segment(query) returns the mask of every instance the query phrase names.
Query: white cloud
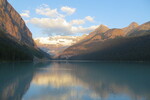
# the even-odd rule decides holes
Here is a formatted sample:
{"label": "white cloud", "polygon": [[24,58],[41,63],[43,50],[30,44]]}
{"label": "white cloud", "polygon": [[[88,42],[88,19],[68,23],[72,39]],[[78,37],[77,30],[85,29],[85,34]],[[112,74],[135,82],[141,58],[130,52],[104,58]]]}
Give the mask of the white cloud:
{"label": "white cloud", "polygon": [[57,53],[61,52],[68,47],[74,44],[75,43],[76,43],[88,35],[78,36],[63,36],[57,35],[55,36],[43,37],[39,37],[34,39],[37,45],[37,46],[46,51],[46,52],[51,54],[54,55],[59,54]]}
{"label": "white cloud", "polygon": [[44,33],[55,34],[66,34],[70,32],[71,25],[68,23],[67,23],[65,19],[61,18],[49,19],[51,18],[33,18],[29,20],[28,19],[28,23],[30,23],[38,27],[43,29]]}
{"label": "white cloud", "polygon": [[58,13],[57,9],[53,9],[49,8],[49,6],[45,4],[42,5],[38,8],[36,9],[36,13],[42,15],[44,15],[50,17],[63,17],[65,16],[61,14],[59,13]]}
{"label": "white cloud", "polygon": [[19,14],[23,17],[28,17],[26,18],[30,17],[30,11],[28,10],[23,10],[23,13]]}
{"label": "white cloud", "polygon": [[95,30],[98,26],[99,25],[97,25],[88,27],[85,28],[81,26],[77,26],[79,27],[72,26],[72,32],[75,33],[88,33]]}
{"label": "white cloud", "polygon": [[77,8],[73,8],[66,6],[62,7],[61,6],[61,10],[69,15],[73,15],[71,14],[75,13],[76,9]]}
{"label": "white cloud", "polygon": [[70,23],[74,25],[78,25],[85,24],[85,20],[79,19],[77,20],[72,20]]}
{"label": "white cloud", "polygon": [[40,40],[38,41],[42,44],[48,44],[55,45],[60,44],[58,45],[68,46],[72,45],[72,44],[77,42],[78,40],[79,42],[80,36],[64,36],[56,35],[58,36],[45,37],[41,37],[33,39],[36,40]]}
{"label": "white cloud", "polygon": [[78,25],[85,24],[86,21],[93,22],[94,22],[94,18],[90,17],[92,16],[87,16],[83,19],[80,19],[72,20],[70,23],[74,25]]}
{"label": "white cloud", "polygon": [[56,18],[52,19],[48,18],[33,18],[27,21],[27,22],[32,24],[42,29],[44,33],[47,33],[51,35],[71,35],[77,33],[88,33],[96,29],[98,26],[94,26],[83,28],[85,27],[79,26],[74,26],[70,23],[65,20],[66,19],[60,18]]}
{"label": "white cloud", "polygon": [[92,22],[94,22],[94,18],[90,17],[92,16],[89,16],[85,17],[85,20]]}
{"label": "white cloud", "polygon": [[[44,4],[42,5],[36,9],[36,13],[40,15],[44,15],[45,17],[40,18],[34,17],[36,18],[31,18],[30,20],[26,20],[26,23],[29,23],[41,29],[43,33],[46,33],[52,35],[70,35],[78,33],[88,33],[94,30],[96,30],[94,29],[98,27],[97,26],[93,26],[87,27],[79,26],[86,23],[87,21],[91,22],[95,21],[93,20],[95,19],[90,16],[86,16],[85,18],[81,19],[77,19],[71,20],[69,23],[66,19],[66,16],[68,15],[72,15],[74,12],[75,14],[76,8],[73,8],[66,6],[61,7],[61,11],[65,12],[66,14],[64,14],[64,15],[59,12],[58,12],[57,8],[55,9],[51,9],[48,5]],[[28,14],[31,12],[24,11]]]}

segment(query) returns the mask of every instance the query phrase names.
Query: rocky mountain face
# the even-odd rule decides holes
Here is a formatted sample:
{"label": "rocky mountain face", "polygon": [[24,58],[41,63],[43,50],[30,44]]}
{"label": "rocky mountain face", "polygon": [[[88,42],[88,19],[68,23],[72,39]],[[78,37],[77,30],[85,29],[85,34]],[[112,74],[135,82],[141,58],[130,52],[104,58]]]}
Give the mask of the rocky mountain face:
{"label": "rocky mountain face", "polygon": [[128,36],[137,36],[149,34],[149,32],[148,32],[150,29],[150,21],[148,22],[147,22],[139,26],[132,30],[128,33]]}
{"label": "rocky mountain face", "polygon": [[16,11],[7,1],[8,0],[0,0],[0,25],[1,29],[5,30],[6,33],[10,35],[14,38],[20,42],[21,42],[30,46],[35,46],[35,44],[32,38],[32,34],[25,24],[25,23],[21,17]]}
{"label": "rocky mountain face", "polygon": [[36,58],[37,59],[49,58],[49,55],[44,52],[37,47],[32,38],[32,34],[21,17],[17,12],[7,1],[8,0],[0,0],[0,46],[0,60],[4,61],[11,60],[32,60]]}
{"label": "rocky mountain face", "polygon": [[121,37],[125,36],[125,34],[123,30],[121,29],[111,29],[109,30],[103,34],[103,38],[104,40],[109,39],[113,39],[117,37]]}
{"label": "rocky mountain face", "polygon": [[138,23],[134,22],[133,21],[130,25],[122,29],[125,33],[126,34],[133,30],[139,26]]}
{"label": "rocky mountain face", "polygon": [[[101,34],[97,34],[93,37],[85,41],[83,41],[79,43],[77,43],[68,48],[62,53],[57,57],[60,59],[78,59],[95,60],[93,59],[99,60],[147,60],[149,59],[150,61],[150,53],[148,52],[150,49],[150,45],[149,41],[150,37],[150,29],[149,22],[146,23],[139,26],[135,23],[130,24],[128,27],[121,29],[110,29],[107,31]],[[129,57],[132,55],[134,57]],[[128,33],[125,33],[127,32],[128,30]],[[130,27],[133,26],[132,28]],[[126,28],[126,32],[125,31]],[[144,54],[143,52],[144,50]],[[141,59],[140,58],[141,56]]]}
{"label": "rocky mountain face", "polygon": [[85,41],[94,37],[96,36],[94,35],[100,35],[110,29],[108,27],[104,25],[101,25],[97,28],[87,36],[82,40]]}
{"label": "rocky mountain face", "polygon": [[[92,52],[96,51],[99,44],[100,43],[101,43],[106,40],[111,39],[113,39],[117,37],[123,37],[125,34],[123,30],[121,29],[108,29],[110,30],[101,31],[101,29],[99,33],[99,31],[94,31],[95,34],[92,38],[91,36],[93,35],[90,35],[94,33],[92,32],[86,37],[84,38],[86,39],[82,39],[84,40],[71,46],[62,52],[61,56],[64,57],[64,56],[68,58],[69,57],[82,54],[90,52]],[[95,42],[98,42],[98,44],[95,44]],[[87,38],[88,36],[88,40]]]}

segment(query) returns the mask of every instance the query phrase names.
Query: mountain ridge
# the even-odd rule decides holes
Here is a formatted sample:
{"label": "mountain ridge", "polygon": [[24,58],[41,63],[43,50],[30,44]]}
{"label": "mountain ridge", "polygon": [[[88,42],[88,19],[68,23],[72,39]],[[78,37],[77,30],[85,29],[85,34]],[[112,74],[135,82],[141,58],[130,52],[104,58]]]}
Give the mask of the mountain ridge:
{"label": "mountain ridge", "polygon": [[[141,45],[150,47],[149,41],[150,31],[149,22],[145,23],[132,29],[133,30],[138,30],[136,31],[132,31],[134,32],[129,34],[131,35],[127,35],[126,34],[123,29],[111,29],[103,33],[103,38],[93,39],[92,38],[86,41],[79,43],[73,45],[68,48],[62,53],[57,57],[60,59],[73,59],[78,60],[80,59],[90,60],[90,56],[93,60],[98,58],[100,59],[97,54],[98,54],[102,53],[102,48],[105,50],[103,53],[106,54],[107,56],[107,53],[105,51],[107,51],[111,52],[114,51],[114,54],[118,55],[124,49],[120,49],[121,46],[123,48],[121,45],[121,44],[125,46],[127,49],[128,47],[130,48],[126,50],[128,50],[131,48],[131,50],[134,49],[137,54],[141,54],[140,51],[138,50],[142,50],[140,48],[140,44],[143,44]],[[121,59],[121,55],[123,54],[120,54],[120,57],[118,56],[120,58],[113,58],[112,60],[114,59],[123,60],[123,56]],[[117,32],[110,32],[113,30],[120,30],[120,33],[116,31]],[[108,56],[104,59],[108,58],[110,61],[112,57],[111,56]],[[147,41],[147,44],[144,45],[145,44],[141,41]],[[113,50],[112,49],[113,48],[117,48],[121,51],[117,51],[117,49]],[[147,48],[145,47],[146,50],[150,50],[150,48]],[[129,43],[128,41],[132,41],[133,43]],[[91,56],[93,55],[91,54],[95,55],[95,58]],[[130,51],[128,51],[128,54],[131,54]],[[144,55],[142,56],[147,57],[145,55],[145,53],[143,53]],[[133,45],[134,42],[135,43],[137,42],[137,44]],[[145,51],[147,54],[148,56],[149,54],[149,53]],[[135,32],[136,35],[132,35]],[[95,37],[98,36],[100,35],[95,35]],[[137,60],[135,59],[137,58],[133,59],[131,60]],[[109,45],[110,46],[105,46],[105,45]],[[136,48],[138,49],[136,51],[135,47]],[[129,58],[129,55],[126,57]],[[120,44],[119,46],[116,44]],[[131,47],[130,46],[131,45],[134,47]],[[112,50],[113,51],[110,51],[108,50]],[[137,59],[139,60],[138,56]],[[140,60],[144,60],[144,57],[143,59]],[[130,23],[129,27],[131,25]],[[144,29],[143,30],[143,31],[140,30]],[[138,39],[140,41],[137,41]],[[133,51],[132,53],[134,54]],[[146,37],[147,35],[147,39]],[[88,56],[89,54],[89,58]],[[116,55],[112,55],[114,56]],[[139,55],[141,56],[143,55]],[[147,30],[144,30],[145,29]],[[108,33],[109,32],[111,33]],[[140,34],[142,35],[139,35]],[[144,40],[145,39],[147,40]],[[80,58],[81,56],[81,59]],[[110,57],[110,60],[109,58]],[[102,61],[102,58],[101,59]]]}

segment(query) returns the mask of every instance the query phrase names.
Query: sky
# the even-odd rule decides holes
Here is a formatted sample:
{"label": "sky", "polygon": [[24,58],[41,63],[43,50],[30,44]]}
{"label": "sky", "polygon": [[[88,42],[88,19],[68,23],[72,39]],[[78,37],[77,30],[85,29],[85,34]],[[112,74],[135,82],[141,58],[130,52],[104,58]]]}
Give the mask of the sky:
{"label": "sky", "polygon": [[25,21],[27,25],[31,31],[33,35],[33,38],[41,37],[54,36],[60,35],[67,36],[76,36],[80,35],[87,34],[92,31],[96,28],[101,24],[108,26],[110,28],[122,28],[127,26],[132,22],[137,22],[138,24],[142,24],[146,22],[150,21],[150,0],[8,0],[12,5],[21,15]]}

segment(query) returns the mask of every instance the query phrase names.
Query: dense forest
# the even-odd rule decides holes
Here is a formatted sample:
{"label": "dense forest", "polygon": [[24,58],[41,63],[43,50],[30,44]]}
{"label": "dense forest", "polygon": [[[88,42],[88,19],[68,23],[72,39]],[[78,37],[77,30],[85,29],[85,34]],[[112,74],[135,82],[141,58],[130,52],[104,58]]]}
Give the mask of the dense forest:
{"label": "dense forest", "polygon": [[0,61],[17,61],[24,60],[33,61],[34,57],[41,58],[41,59],[46,57],[49,58],[50,58],[50,56],[41,50],[40,49],[36,49],[32,47],[30,47],[24,44],[22,44],[16,41],[14,41],[13,37],[12,37],[7,34],[6,34],[4,30],[0,29]]}

